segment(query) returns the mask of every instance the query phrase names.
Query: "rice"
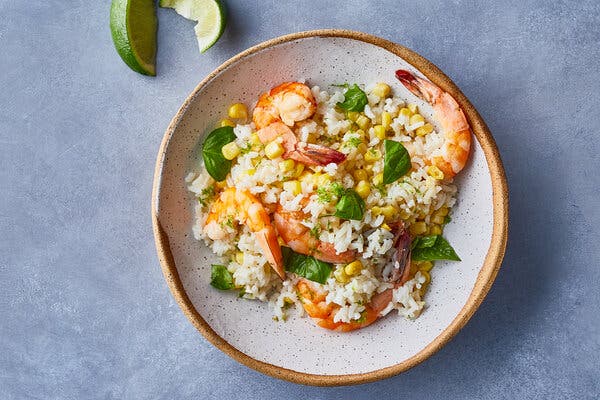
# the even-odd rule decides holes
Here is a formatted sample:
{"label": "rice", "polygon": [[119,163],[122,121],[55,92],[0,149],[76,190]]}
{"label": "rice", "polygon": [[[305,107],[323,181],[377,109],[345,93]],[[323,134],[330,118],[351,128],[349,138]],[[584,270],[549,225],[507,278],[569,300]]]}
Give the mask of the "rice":
{"label": "rice", "polygon": [[[310,89],[317,102],[317,112],[309,119],[296,124],[295,133],[300,141],[323,145],[344,153],[348,158],[341,164],[331,163],[321,167],[305,167],[299,176],[292,176],[281,168],[282,158],[268,159],[263,148],[249,145],[255,128],[253,123],[234,126],[235,142],[244,151],[235,159],[226,181],[217,184],[202,165],[185,177],[186,184],[197,200],[195,211],[197,216],[193,231],[194,237],[205,242],[227,268],[241,297],[268,302],[273,310],[274,319],[285,320],[290,312],[303,315],[302,301],[295,286],[301,278],[290,272],[283,282],[271,269],[254,235],[246,225],[224,226],[221,239],[213,240],[207,236],[205,226],[208,213],[219,191],[226,187],[248,190],[258,198],[270,213],[278,206],[287,212],[305,213],[306,217],[301,223],[312,232],[317,232],[319,242],[331,244],[337,253],[356,251],[363,266],[359,273],[341,279],[346,264],[334,264],[332,274],[321,287],[327,293],[325,302],[334,307],[333,323],[345,323],[360,320],[373,296],[392,289],[392,301],[380,312],[383,316],[395,309],[400,316],[410,319],[418,317],[425,305],[423,298],[429,280],[427,271],[411,270],[411,278],[399,288],[384,280],[393,267],[389,257],[394,251],[394,234],[388,225],[389,219],[380,210],[392,207],[395,218],[409,225],[422,221],[430,227],[438,210],[451,208],[455,204],[456,186],[447,180],[436,180],[427,173],[427,160],[440,154],[444,139],[441,133],[434,131],[424,136],[415,135],[415,131],[426,122],[412,123],[400,110],[408,105],[400,97],[381,98],[372,93],[367,94],[368,103],[361,114],[368,118],[370,127],[362,130],[335,104],[344,101],[343,88],[333,87],[327,91],[315,86]],[[377,135],[374,126],[382,123],[382,113],[388,113],[392,118],[386,139],[402,142],[410,154],[412,169],[398,180],[385,186],[372,184],[370,193],[364,199],[366,211],[361,221],[344,220],[334,216],[338,199],[333,185],[341,190],[355,187],[358,182],[356,170],[365,170],[372,179],[384,171],[384,158],[366,161],[366,148],[383,153],[383,142]],[[284,188],[283,182],[299,180],[300,193],[292,193]]]}

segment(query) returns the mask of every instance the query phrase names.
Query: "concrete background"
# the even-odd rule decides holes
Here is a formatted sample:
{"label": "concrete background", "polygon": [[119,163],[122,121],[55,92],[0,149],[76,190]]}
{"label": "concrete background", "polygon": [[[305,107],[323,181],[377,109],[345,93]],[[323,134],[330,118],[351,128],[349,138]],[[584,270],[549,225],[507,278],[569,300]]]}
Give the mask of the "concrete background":
{"label": "concrete background", "polygon": [[[158,78],[143,77],[129,70],[115,53],[108,28],[109,1],[0,1],[0,351],[0,399],[71,399],[286,398],[290,399],[475,398],[591,399],[600,397],[600,208],[599,139],[600,123],[600,4],[596,1],[563,2],[531,1],[343,1],[281,1],[247,2],[228,0],[230,23],[219,44],[200,57],[190,23],[169,10],[159,10]],[[163,132],[181,103],[198,82],[225,59],[258,42],[289,32],[330,27],[362,30],[408,46],[434,62],[458,84],[484,117],[495,137],[504,160],[511,193],[511,224],[508,251],[497,281],[479,311],[452,342],[426,362],[403,375],[372,384],[340,388],[310,388],[276,380],[239,365],[208,343],[188,322],[172,298],[163,279],[155,253],[150,222],[150,195],[155,157]]]}

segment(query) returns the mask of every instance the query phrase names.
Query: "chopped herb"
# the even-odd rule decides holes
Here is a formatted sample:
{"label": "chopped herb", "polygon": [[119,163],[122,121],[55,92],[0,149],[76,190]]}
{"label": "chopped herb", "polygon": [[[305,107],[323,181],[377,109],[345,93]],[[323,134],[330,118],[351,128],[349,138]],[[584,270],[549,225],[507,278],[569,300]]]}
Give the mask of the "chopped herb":
{"label": "chopped herb", "polygon": [[363,91],[355,84],[349,86],[346,84],[347,91],[343,94],[345,98],[343,102],[338,102],[337,106],[347,111],[355,111],[362,112],[368,103],[368,99],[364,91]]}
{"label": "chopped herb", "polygon": [[444,218],[444,222],[443,223],[444,225],[449,223],[452,220],[450,216],[448,215],[447,214]]}
{"label": "chopped herb", "polygon": [[354,137],[350,137],[346,142],[347,145],[352,147],[355,148],[359,147],[363,142],[363,140],[359,137],[352,136]]}
{"label": "chopped herb", "polygon": [[292,272],[309,280],[323,284],[325,283],[331,274],[332,268],[332,264],[318,260],[311,256],[296,253],[288,247],[281,247],[285,268],[287,271]]}
{"label": "chopped herb", "polygon": [[225,266],[221,265],[213,264],[211,267],[211,280],[210,284],[214,287],[221,290],[228,290],[234,288],[233,276],[232,275]]}
{"label": "chopped herb", "polygon": [[214,185],[211,185],[201,191],[201,195],[198,199],[199,203],[203,206],[207,206],[207,203],[211,201],[214,197],[216,193],[216,191]]}
{"label": "chopped herb", "polygon": [[339,201],[336,206],[336,211],[334,215],[341,218],[351,220],[362,220],[365,210],[366,206],[364,200],[352,189],[347,189],[341,197]]}
{"label": "chopped herb", "polygon": [[240,148],[240,150],[241,154],[245,154],[249,153],[252,149],[252,145],[249,143],[248,142],[245,146]]}
{"label": "chopped herb", "polygon": [[322,229],[320,225],[316,224],[310,231],[310,235],[317,239],[319,239],[321,230]]}
{"label": "chopped herb", "polygon": [[339,198],[340,197],[344,194],[345,190],[343,186],[338,182],[334,182],[330,184],[330,189],[333,194]]}
{"label": "chopped herb", "polygon": [[331,193],[327,187],[319,187],[317,190],[318,201],[321,203],[327,203],[331,201],[332,199]]}

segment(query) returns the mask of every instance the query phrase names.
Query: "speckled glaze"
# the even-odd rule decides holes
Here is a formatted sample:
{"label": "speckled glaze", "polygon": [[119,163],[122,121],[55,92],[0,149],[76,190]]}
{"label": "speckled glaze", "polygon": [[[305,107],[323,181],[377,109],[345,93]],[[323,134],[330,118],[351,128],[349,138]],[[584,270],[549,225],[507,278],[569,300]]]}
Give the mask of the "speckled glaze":
{"label": "speckled glaze", "polygon": [[[152,212],[157,248],[165,276],[176,299],[187,316],[209,341],[240,362],[269,375],[300,383],[318,385],[339,385],[361,383],[384,378],[404,371],[421,362],[440,348],[458,332],[478,307],[497,274],[506,244],[508,198],[503,168],[492,137],[476,111],[451,81],[432,64],[408,49],[363,33],[333,30],[320,30],[280,37],[254,47],[227,61],[198,85],[183,105],[166,132],[158,157],[155,175]],[[228,105],[233,102],[243,102],[251,106],[260,93],[284,81],[305,80],[311,85],[326,87],[332,83],[385,81],[391,84],[395,93],[417,103],[425,114],[431,114],[431,108],[408,92],[394,77],[394,70],[404,68],[425,76],[453,95],[461,105],[471,123],[476,138],[469,163],[457,179],[459,194],[452,221],[444,231],[463,261],[458,263],[438,262],[432,272],[432,285],[426,297],[428,306],[420,318],[412,322],[391,314],[367,328],[350,333],[333,333],[314,326],[309,318],[293,318],[284,323],[274,323],[268,304],[238,299],[235,293],[222,293],[210,287],[210,263],[217,260],[204,244],[195,240],[191,232],[194,199],[186,189],[184,178],[188,172],[199,168],[199,148],[203,138],[225,114]],[[369,60],[369,68],[364,68],[364,60]]]}

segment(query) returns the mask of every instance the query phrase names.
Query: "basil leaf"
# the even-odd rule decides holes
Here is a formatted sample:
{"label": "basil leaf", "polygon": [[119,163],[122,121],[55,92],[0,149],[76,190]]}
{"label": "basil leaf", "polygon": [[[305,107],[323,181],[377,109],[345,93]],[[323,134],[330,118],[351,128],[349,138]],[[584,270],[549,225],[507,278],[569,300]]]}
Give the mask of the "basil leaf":
{"label": "basil leaf", "polygon": [[368,103],[368,99],[365,93],[354,83],[351,87],[350,85],[344,94],[345,98],[343,102],[338,102],[337,106],[345,110],[350,111],[355,111],[362,112]]}
{"label": "basil leaf", "polygon": [[351,189],[347,189],[341,197],[336,205],[336,211],[334,215],[340,218],[351,220],[362,220],[365,210],[366,206],[364,200],[355,191]]}
{"label": "basil leaf", "polygon": [[431,235],[414,238],[412,245],[412,260],[417,261],[451,260],[456,261],[461,261],[461,260],[449,243],[440,235]]}
{"label": "basil leaf", "polygon": [[309,280],[323,284],[324,284],[331,274],[332,268],[332,264],[315,259],[314,257],[297,253],[288,247],[281,247],[283,258],[286,271],[292,272]]}
{"label": "basil leaf", "polygon": [[399,142],[391,140],[385,140],[384,145],[385,149],[383,179],[383,184],[389,184],[394,182],[402,176],[406,174],[411,168],[411,162],[409,154],[405,147]]}
{"label": "basil leaf", "polygon": [[210,284],[214,287],[221,290],[228,290],[234,288],[233,278],[231,273],[227,270],[226,266],[213,264],[211,267],[211,280]]}
{"label": "basil leaf", "polygon": [[222,181],[225,179],[231,168],[232,161],[226,159],[222,153],[222,147],[227,144],[235,140],[236,137],[232,127],[226,126],[215,129],[211,132],[204,141],[202,149],[202,154],[206,169],[210,176],[217,181]]}

